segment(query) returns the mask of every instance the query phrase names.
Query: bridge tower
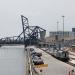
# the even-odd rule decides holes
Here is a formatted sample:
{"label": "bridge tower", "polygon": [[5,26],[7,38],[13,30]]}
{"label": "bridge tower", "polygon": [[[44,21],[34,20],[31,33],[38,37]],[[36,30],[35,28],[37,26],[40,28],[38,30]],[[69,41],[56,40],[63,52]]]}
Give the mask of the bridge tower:
{"label": "bridge tower", "polygon": [[28,27],[28,34],[29,32],[29,27],[28,18],[27,18],[22,15],[21,14],[22,25],[23,29],[24,41],[24,46],[25,44],[25,39],[26,41],[25,37],[26,39],[25,32]]}

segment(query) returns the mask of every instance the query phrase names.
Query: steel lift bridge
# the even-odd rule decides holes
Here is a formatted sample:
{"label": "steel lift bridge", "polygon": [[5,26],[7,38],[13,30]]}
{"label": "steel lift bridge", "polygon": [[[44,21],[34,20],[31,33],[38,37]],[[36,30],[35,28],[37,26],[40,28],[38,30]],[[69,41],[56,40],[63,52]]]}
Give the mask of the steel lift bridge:
{"label": "steel lift bridge", "polygon": [[22,15],[21,16],[22,23],[23,31],[17,36],[9,37],[1,38],[0,41],[0,45],[7,45],[20,44],[24,44],[25,46],[29,45],[33,45],[36,44],[34,45],[38,44],[39,41],[42,41],[45,36],[46,30],[38,26],[29,26],[28,18],[27,18]]}

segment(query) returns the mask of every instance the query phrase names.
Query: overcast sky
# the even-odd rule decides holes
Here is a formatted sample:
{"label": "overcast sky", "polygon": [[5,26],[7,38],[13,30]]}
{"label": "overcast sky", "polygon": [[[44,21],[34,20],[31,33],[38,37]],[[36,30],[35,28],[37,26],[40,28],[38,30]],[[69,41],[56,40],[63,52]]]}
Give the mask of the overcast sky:
{"label": "overcast sky", "polygon": [[23,15],[29,19],[29,24],[32,25],[40,25],[38,26],[42,27],[47,30],[47,35],[49,31],[53,31],[57,30],[57,23],[55,22],[59,21],[59,30],[60,30],[64,29],[61,27],[63,26],[62,23],[62,17],[60,16],[64,15],[65,17],[65,30],[67,31],[71,31],[71,28],[74,27],[75,27],[75,0],[0,0],[0,37],[9,36],[19,35],[22,31],[21,19],[20,15],[22,14]]}

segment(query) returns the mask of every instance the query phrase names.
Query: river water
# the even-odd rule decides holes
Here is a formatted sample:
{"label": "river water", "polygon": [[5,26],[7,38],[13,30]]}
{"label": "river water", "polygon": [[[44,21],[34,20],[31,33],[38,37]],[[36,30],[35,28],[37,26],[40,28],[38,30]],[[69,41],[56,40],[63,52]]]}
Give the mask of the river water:
{"label": "river water", "polygon": [[0,49],[0,75],[25,75],[25,70],[26,72],[25,67],[26,62],[25,64],[26,61],[25,58],[26,60],[25,55],[24,46],[2,46]]}

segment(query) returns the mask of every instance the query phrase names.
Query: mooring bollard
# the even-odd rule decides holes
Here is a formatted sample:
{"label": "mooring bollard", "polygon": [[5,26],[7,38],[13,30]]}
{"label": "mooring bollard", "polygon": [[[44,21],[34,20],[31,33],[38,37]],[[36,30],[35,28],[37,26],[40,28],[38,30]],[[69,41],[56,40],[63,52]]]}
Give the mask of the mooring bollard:
{"label": "mooring bollard", "polygon": [[69,71],[68,75],[75,75],[74,72],[74,68],[73,70],[69,70]]}
{"label": "mooring bollard", "polygon": [[68,75],[72,75],[70,73],[70,70]]}
{"label": "mooring bollard", "polygon": [[71,75],[75,75],[74,72],[74,68],[71,72]]}
{"label": "mooring bollard", "polygon": [[44,70],[40,69],[41,75],[42,75],[42,71]]}

